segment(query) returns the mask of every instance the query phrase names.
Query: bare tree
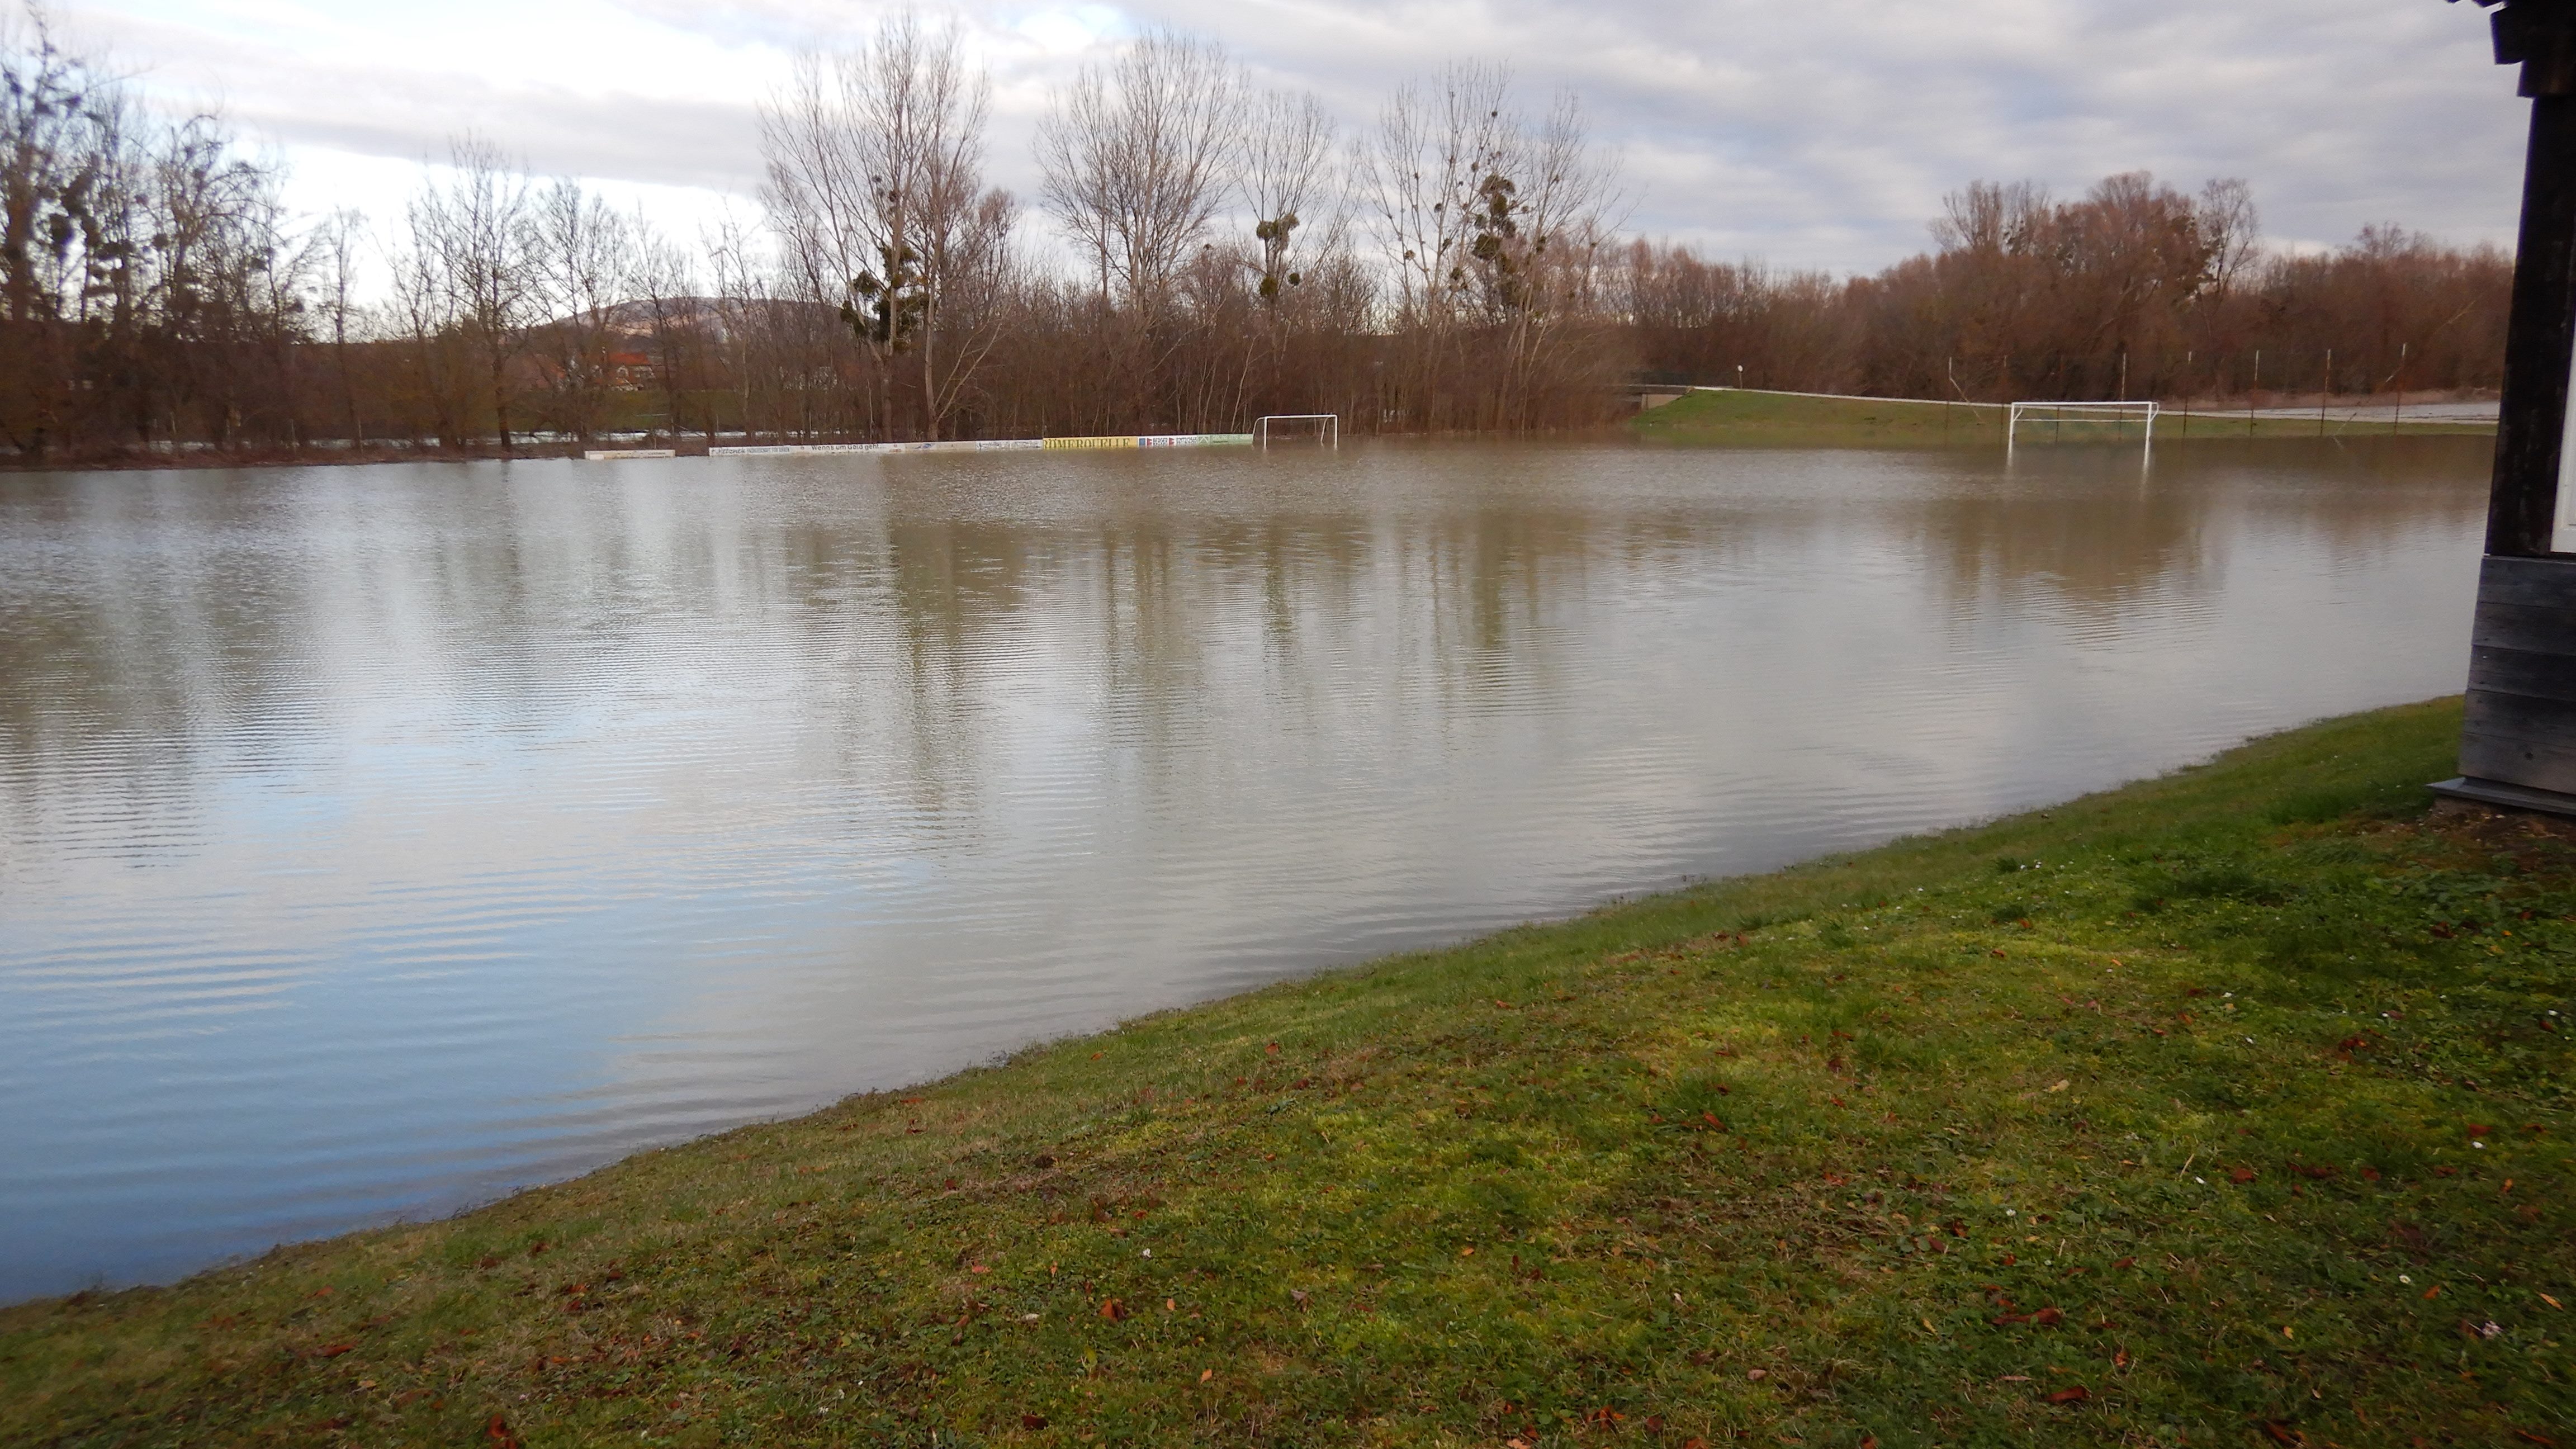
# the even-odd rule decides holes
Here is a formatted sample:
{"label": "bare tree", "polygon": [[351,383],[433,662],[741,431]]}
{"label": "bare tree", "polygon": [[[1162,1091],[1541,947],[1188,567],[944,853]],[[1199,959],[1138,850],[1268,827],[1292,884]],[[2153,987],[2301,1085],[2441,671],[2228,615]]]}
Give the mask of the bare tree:
{"label": "bare tree", "polygon": [[1431,94],[1411,82],[1398,88],[1382,111],[1376,131],[1356,150],[1355,167],[1367,192],[1373,223],[1389,269],[1396,279],[1396,300],[1401,317],[1417,327],[1443,324],[1467,288],[1473,214],[1480,182],[1507,169],[1513,136],[1503,113],[1509,75],[1496,66],[1459,62],[1436,76]]}
{"label": "bare tree", "polygon": [[[1427,89],[1409,84],[1396,92],[1354,157],[1388,271],[1395,279],[1398,322],[1414,338],[1404,406],[1443,426],[1528,426],[1544,410],[1538,398],[1588,386],[1596,364],[1573,368],[1579,328],[1601,320],[1597,279],[1611,236],[1618,195],[1615,169],[1591,148],[1578,104],[1566,93],[1533,125],[1511,107],[1508,74],[1496,67],[1466,62],[1446,68]],[[1471,355],[1462,339],[1478,339]]]}
{"label": "bare tree", "polygon": [[[708,323],[690,255],[655,228],[639,210],[628,226],[637,243],[632,274],[634,297],[651,342],[648,354],[663,401],[664,430],[675,440],[685,427],[684,406],[687,381],[697,376]],[[714,423],[708,422],[707,431],[712,437]]]}
{"label": "bare tree", "polygon": [[353,446],[364,442],[366,432],[351,368],[350,346],[353,321],[359,317],[357,295],[359,255],[366,219],[363,212],[346,207],[330,213],[313,233],[319,270],[318,294],[321,328],[330,345],[346,435]]}
{"label": "bare tree", "polygon": [[2259,215],[2249,183],[2240,178],[2220,178],[2206,182],[2197,200],[2196,221],[2211,254],[2209,285],[2221,298],[2231,294],[2246,274],[2261,245]]}
{"label": "bare tree", "polygon": [[1091,255],[1104,299],[1116,288],[1123,300],[1150,318],[1161,312],[1182,264],[1197,251],[1227,194],[1226,167],[1237,158],[1245,88],[1237,69],[1214,44],[1164,31],[1150,31],[1130,42],[1110,64],[1086,66],[1054,101],[1038,130],[1043,204],[1081,249]]}
{"label": "bare tree", "polygon": [[934,438],[989,344],[972,334],[948,338],[951,304],[975,289],[1007,240],[1012,207],[1005,193],[985,191],[981,177],[990,83],[968,70],[956,27],[925,28],[913,13],[888,16],[868,43],[853,51],[801,57],[789,86],[763,107],[761,134],[768,175],[764,196],[794,275],[813,299],[835,303],[854,333],[876,356],[881,385],[891,390],[898,356],[913,355],[923,435]]}
{"label": "bare tree", "polygon": [[1253,217],[1255,291],[1275,318],[1281,300],[1304,283],[1304,260],[1339,247],[1344,215],[1343,200],[1333,164],[1335,128],[1329,115],[1312,93],[1275,91],[1266,92],[1248,111],[1237,168],[1240,189]]}
{"label": "bare tree", "polygon": [[0,317],[15,322],[55,318],[77,308],[89,244],[101,239],[89,216],[90,203],[119,160],[113,153],[124,105],[121,86],[57,44],[45,12],[31,4],[18,14],[0,14]]}
{"label": "bare tree", "polygon": [[129,162],[120,143],[124,103],[119,87],[58,45],[43,11],[30,4],[18,15],[0,15],[0,328],[0,387],[7,391],[0,409],[0,430],[20,452],[41,456],[66,430],[79,428],[80,325],[89,309],[92,275],[119,267],[121,240],[101,225],[103,200]]}
{"label": "bare tree", "polygon": [[425,184],[406,211],[418,282],[435,296],[423,299],[457,330],[480,364],[501,449],[506,454],[513,448],[511,369],[525,351],[528,330],[537,318],[543,295],[526,176],[489,141],[469,135],[452,143],[447,182]]}
{"label": "bare tree", "polygon": [[534,198],[530,217],[531,265],[537,276],[538,305],[551,346],[546,368],[554,397],[557,424],[588,443],[602,425],[613,373],[609,358],[620,335],[615,308],[631,295],[635,242],[624,217],[572,178],[559,179]]}
{"label": "bare tree", "polygon": [[427,235],[417,205],[407,208],[405,229],[387,247],[393,324],[400,334],[402,367],[409,393],[398,405],[409,419],[407,435],[417,444],[425,431],[451,447],[465,443],[464,388],[459,372],[455,332],[457,316],[453,298],[444,281],[434,237]]}
{"label": "bare tree", "polygon": [[1591,309],[1597,272],[1615,230],[1621,197],[1615,165],[1593,149],[1578,97],[1569,91],[1559,92],[1545,117],[1534,127],[1516,130],[1506,170],[1479,183],[1475,241],[1469,250],[1486,275],[1485,291],[1495,304],[1519,315],[1560,321]]}

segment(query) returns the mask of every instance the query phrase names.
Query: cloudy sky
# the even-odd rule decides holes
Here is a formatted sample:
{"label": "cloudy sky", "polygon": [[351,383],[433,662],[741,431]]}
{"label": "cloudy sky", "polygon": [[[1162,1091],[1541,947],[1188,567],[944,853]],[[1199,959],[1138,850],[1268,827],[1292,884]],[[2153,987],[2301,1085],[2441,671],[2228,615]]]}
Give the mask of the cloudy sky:
{"label": "cloudy sky", "polygon": [[[1968,180],[2034,178],[2071,192],[2112,171],[2145,168],[2187,185],[2222,174],[2252,181],[2275,245],[2332,246],[2372,221],[2396,221],[2458,242],[2511,239],[2523,115],[2509,72],[2493,67],[2480,12],[2432,0],[1322,0],[1021,4],[967,0],[956,8],[995,84],[992,174],[1002,184],[1034,192],[1028,137],[1052,85],[1141,26],[1174,25],[1222,40],[1266,83],[1312,88],[1349,127],[1366,125],[1390,87],[1454,58],[1506,62],[1531,103],[1571,86],[1625,169],[1632,230],[1786,265],[1869,271],[1920,248],[1942,194]],[[869,29],[881,6],[857,0],[52,0],[57,25],[85,49],[104,50],[165,103],[213,101],[292,164],[300,206],[355,205],[387,217],[450,135],[474,129],[525,155],[538,171],[586,176],[688,228],[731,205],[748,216],[758,181],[754,110],[799,48],[847,41]]]}

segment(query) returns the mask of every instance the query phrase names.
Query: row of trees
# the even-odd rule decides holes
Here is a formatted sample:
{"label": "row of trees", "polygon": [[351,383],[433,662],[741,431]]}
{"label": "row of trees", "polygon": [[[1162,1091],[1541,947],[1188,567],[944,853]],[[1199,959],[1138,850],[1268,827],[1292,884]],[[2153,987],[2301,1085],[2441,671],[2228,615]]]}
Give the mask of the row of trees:
{"label": "row of trees", "polygon": [[1338,412],[1355,431],[1581,427],[1613,416],[1632,377],[1921,396],[2113,397],[2315,386],[2330,348],[2340,387],[2482,388],[2497,382],[2509,258],[2379,228],[2331,256],[2266,253],[2242,182],[2186,194],[2130,174],[2063,203],[2034,185],[1973,185],[1950,198],[1931,252],[1865,278],[1777,271],[1618,236],[1621,189],[1571,97],[1525,113],[1499,69],[1459,64],[1389,97],[1372,126],[1346,137],[1311,94],[1258,90],[1219,48],[1185,36],[1149,33],[1081,72],[1054,97],[1037,135],[1038,194],[1030,204],[987,182],[988,86],[951,30],[897,15],[854,50],[806,57],[761,111],[762,219],[682,240],[572,181],[539,181],[486,139],[463,139],[397,218],[289,216],[277,168],[248,157],[215,116],[160,119],[113,76],[61,48],[33,11],[0,34],[0,443],[23,458],[195,445],[285,447],[349,439],[472,447],[626,432],[909,438],[1240,429],[1261,412]]}
{"label": "row of trees", "polygon": [[298,237],[281,202],[276,171],[244,158],[212,117],[157,121],[121,89],[55,47],[42,29],[0,33],[0,437],[22,452],[42,452],[56,440],[165,437],[181,427],[215,442],[271,436],[294,420],[276,409],[304,333],[305,282],[326,242],[317,234]]}
{"label": "row of trees", "polygon": [[1704,261],[1684,249],[1633,243],[1614,274],[1624,289],[1617,302],[1640,364],[1677,380],[1735,382],[1785,389],[1982,400],[2240,397],[2260,392],[2476,391],[2499,387],[2513,257],[2498,248],[2453,249],[2398,227],[2368,227],[2353,244],[2323,255],[2263,251],[2254,199],[2242,181],[2214,181],[2192,196],[2135,172],[2107,178],[2077,200],[2058,201],[2036,184],[1974,184],[1951,196],[1933,228],[1936,250],[1852,281]]}

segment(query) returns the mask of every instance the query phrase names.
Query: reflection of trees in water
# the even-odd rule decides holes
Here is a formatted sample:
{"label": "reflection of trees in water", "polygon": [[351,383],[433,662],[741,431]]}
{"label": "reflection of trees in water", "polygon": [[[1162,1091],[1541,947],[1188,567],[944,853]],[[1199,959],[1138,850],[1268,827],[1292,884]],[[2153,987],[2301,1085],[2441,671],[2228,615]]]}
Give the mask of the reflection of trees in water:
{"label": "reflection of trees in water", "polygon": [[2042,591],[2086,614],[2109,616],[2123,612],[2145,595],[2176,587],[2197,591],[2208,588],[2210,560],[2202,537],[2211,499],[2205,490],[2161,480],[2126,493],[2071,481],[2065,491],[1927,500],[1906,509],[1936,569],[1935,585],[1954,607],[1970,607],[1998,595],[2010,599]]}
{"label": "reflection of trees in water", "polygon": [[[910,505],[881,512],[808,509],[795,482],[738,490],[587,486],[475,468],[307,487],[270,476],[208,508],[144,508],[127,517],[65,517],[60,589],[18,597],[1,640],[0,739],[21,767],[0,776],[30,806],[49,793],[141,819],[189,813],[205,788],[248,772],[329,769],[368,747],[368,718],[405,705],[437,714],[391,721],[434,750],[598,734],[620,710],[657,708],[656,691],[704,688],[741,699],[746,716],[705,729],[796,733],[827,752],[807,761],[895,805],[915,831],[969,830],[994,782],[1026,777],[1030,761],[999,757],[1032,708],[1053,714],[1043,748],[1074,752],[1053,767],[1173,769],[1193,754],[1247,746],[1248,736],[1392,725],[1546,699],[1560,688],[1563,614],[1604,576],[1670,570],[1709,545],[1707,521],[1684,512],[1516,503],[1382,513],[1358,507],[1259,517],[1123,506],[1091,522],[946,521]],[[681,745],[648,723],[626,750]]]}
{"label": "reflection of trees in water", "polygon": [[2481,504],[2473,439],[2296,448],[2167,447],[2142,481],[2135,452],[2029,449],[2000,489],[1981,460],[1940,460],[1842,500],[1813,489],[1625,489],[1544,474],[1516,487],[1450,487],[1439,458],[1417,491],[1262,495],[1174,483],[1197,473],[964,475],[888,470],[870,487],[835,476],[428,467],[138,482],[133,476],[21,480],[10,502],[12,581],[0,600],[0,806],[22,823],[70,810],[139,841],[186,841],[206,792],[242,775],[329,772],[395,740],[431,756],[565,746],[568,769],[615,751],[660,752],[668,789],[709,768],[728,790],[839,781],[839,804],[926,841],[972,842],[1001,790],[1057,787],[1116,770],[1168,800],[1210,800],[1247,750],[1318,751],[1431,739],[1466,714],[1561,707],[1605,613],[1836,546],[1910,550],[1955,610],[2034,592],[2106,621],[2155,591],[2210,590],[2221,546],[2282,529],[2363,558],[2419,536],[2428,518],[2470,527]]}
{"label": "reflection of trees in water", "polygon": [[0,553],[11,586],[0,594],[0,801],[16,821],[44,821],[46,808],[76,804],[83,822],[119,821],[114,841],[92,840],[91,848],[142,859],[200,844],[192,781],[205,734],[232,726],[237,767],[252,772],[282,762],[318,704],[290,661],[273,658],[266,626],[283,587],[273,566],[273,538],[233,514],[250,487],[228,474],[190,474],[182,480],[119,474],[42,476],[17,481],[8,514],[11,541]]}
{"label": "reflection of trees in water", "polygon": [[[1626,565],[1703,546],[1690,519],[1509,506],[1385,516],[1355,508],[1253,517],[1124,506],[1079,523],[895,522],[835,542],[858,565],[808,622],[835,638],[894,638],[894,651],[842,653],[822,637],[807,644],[817,668],[839,668],[845,694],[905,701],[901,710],[834,710],[839,729],[872,720],[877,731],[849,741],[846,757],[867,756],[924,813],[969,811],[1001,781],[1050,774],[1119,773],[1154,799],[1211,799],[1246,751],[1329,748],[1342,732],[1377,733],[1423,716],[1541,698],[1559,687],[1556,660],[1572,642],[1548,622],[1588,588],[1604,557]],[[871,594],[859,574],[890,581],[891,629],[836,614]],[[1002,759],[1009,747],[1042,752]]]}
{"label": "reflection of trees in water", "polygon": [[2481,515],[2485,501],[2476,466],[2491,445],[2482,439],[2355,439],[2342,442],[2168,445],[2146,466],[2138,448],[2023,449],[2004,491],[1982,485],[1909,504],[1910,526],[1937,570],[1936,586],[1955,609],[2041,590],[2081,617],[2108,623],[2147,596],[2168,592],[2206,593],[2215,588],[2220,546],[2247,543],[2251,533],[2295,533],[2318,539],[2332,555],[2366,557],[2417,536],[2429,520],[2456,525]]}

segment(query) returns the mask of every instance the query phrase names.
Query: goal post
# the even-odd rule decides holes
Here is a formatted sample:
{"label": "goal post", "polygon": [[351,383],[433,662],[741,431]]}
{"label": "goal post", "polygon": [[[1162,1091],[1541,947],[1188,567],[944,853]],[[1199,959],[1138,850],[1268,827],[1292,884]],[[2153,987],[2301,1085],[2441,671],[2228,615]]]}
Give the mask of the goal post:
{"label": "goal post", "polygon": [[2125,442],[2134,436],[2151,448],[2160,405],[2153,402],[2064,402],[2020,401],[2009,404],[2007,442],[2009,448],[2017,444],[2027,427],[2039,440],[2050,442]]}
{"label": "goal post", "polygon": [[[1339,418],[1337,414],[1304,414],[1300,415],[1265,415],[1257,419],[1253,435],[1257,447],[1267,450],[1274,432],[1284,432],[1291,436],[1311,435],[1320,446],[1338,449]],[[1284,429],[1273,426],[1281,424],[1292,425]]]}

